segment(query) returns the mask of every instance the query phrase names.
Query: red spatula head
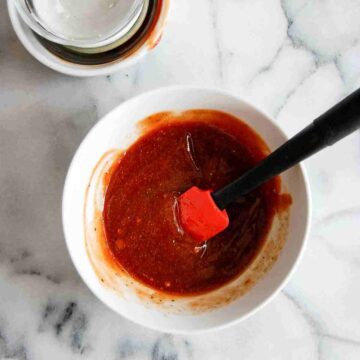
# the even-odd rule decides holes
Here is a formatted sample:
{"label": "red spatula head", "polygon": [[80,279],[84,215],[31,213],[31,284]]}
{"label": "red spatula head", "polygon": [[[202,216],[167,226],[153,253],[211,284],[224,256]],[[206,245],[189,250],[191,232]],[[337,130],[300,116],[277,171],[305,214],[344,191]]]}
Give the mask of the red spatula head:
{"label": "red spatula head", "polygon": [[180,217],[183,229],[188,233],[198,242],[203,242],[211,238],[226,229],[229,224],[229,219],[226,210],[220,210],[212,198],[210,190],[202,190],[196,187],[193,187],[180,196],[179,201]]}

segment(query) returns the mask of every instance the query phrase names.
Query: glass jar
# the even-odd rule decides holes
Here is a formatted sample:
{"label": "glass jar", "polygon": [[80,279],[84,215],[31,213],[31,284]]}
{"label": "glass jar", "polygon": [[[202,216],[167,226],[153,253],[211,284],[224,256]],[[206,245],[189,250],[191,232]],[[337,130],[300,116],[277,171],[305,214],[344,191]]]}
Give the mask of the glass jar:
{"label": "glass jar", "polygon": [[116,42],[118,44],[127,39],[139,20],[143,12],[144,8],[148,6],[148,0],[13,0],[19,13],[24,21],[32,30],[45,39],[64,46],[87,49],[104,47]]}

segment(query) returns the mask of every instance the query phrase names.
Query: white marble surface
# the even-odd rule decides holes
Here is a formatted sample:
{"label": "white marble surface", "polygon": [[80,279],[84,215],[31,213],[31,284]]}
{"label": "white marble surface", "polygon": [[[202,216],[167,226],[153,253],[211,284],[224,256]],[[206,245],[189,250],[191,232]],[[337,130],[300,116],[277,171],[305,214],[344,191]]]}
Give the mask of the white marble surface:
{"label": "white marble surface", "polygon": [[8,21],[5,0],[0,1],[0,359],[132,359],[174,360],[207,359],[331,359],[360,359],[360,194],[360,135],[355,134],[307,162],[314,202],[312,231],[305,256],[295,275],[281,294],[263,310],[245,322],[223,331],[204,335],[178,336],[153,332],[135,325],[112,313],[94,297],[78,277],[65,248],[60,217],[61,194],[65,174],[74,151],[89,128],[102,116],[120,102],[143,91],[171,84],[191,84],[222,87],[249,98],[276,118],[279,124],[290,134],[294,133],[347,94],[360,86],[360,0],[173,0],[168,25],[161,45],[139,64],[122,73],[94,79],[76,79],[57,74],[32,59],[18,42]]}

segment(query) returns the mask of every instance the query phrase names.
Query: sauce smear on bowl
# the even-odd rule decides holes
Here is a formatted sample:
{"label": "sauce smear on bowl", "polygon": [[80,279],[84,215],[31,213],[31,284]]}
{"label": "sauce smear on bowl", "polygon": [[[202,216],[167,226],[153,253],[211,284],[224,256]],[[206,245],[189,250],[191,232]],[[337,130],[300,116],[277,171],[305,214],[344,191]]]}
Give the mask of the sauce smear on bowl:
{"label": "sauce smear on bowl", "polygon": [[281,196],[280,192],[281,184],[279,177],[272,179],[264,185],[245,196],[227,208],[230,224],[226,230],[202,245],[198,245],[181,227],[179,222],[177,200],[180,194],[194,186],[204,189],[216,189],[234,180],[269,154],[269,149],[259,135],[242,121],[228,114],[212,110],[192,110],[180,114],[162,113],[149,117],[153,127],[126,151],[111,176],[106,193],[103,214],[107,242],[112,255],[122,268],[134,278],[149,287],[168,293],[180,295],[190,295],[208,292],[224,285],[242,273],[250,264],[259,252],[270,230],[274,216],[280,210]]}

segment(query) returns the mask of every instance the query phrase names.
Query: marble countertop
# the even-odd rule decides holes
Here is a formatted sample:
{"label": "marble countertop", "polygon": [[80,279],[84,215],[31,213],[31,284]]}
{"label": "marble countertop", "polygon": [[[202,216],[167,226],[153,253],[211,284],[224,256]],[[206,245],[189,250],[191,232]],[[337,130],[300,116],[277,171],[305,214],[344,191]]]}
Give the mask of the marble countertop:
{"label": "marble countertop", "polygon": [[32,360],[51,359],[150,359],[154,360],[229,359],[350,359],[360,359],[360,137],[358,132],[306,162],[311,183],[313,200],[313,224],[307,251],[296,273],[283,291],[266,307],[248,320],[225,330],[202,335],[180,336],[159,333],[142,328],[116,315],[93,296],[78,276],[70,260],[64,242],[61,221],[61,199],[63,182],[71,158],[85,134],[96,121],[119,103],[139,93],[162,86],[174,84],[185,84],[221,87],[248,98],[276,118],[278,123],[291,135],[360,85],[360,0],[173,0],[168,23],[162,42],[149,56],[136,66],[111,76],[88,79],[72,78],[53,72],[34,60],[19,43],[9,23],[5,0],[0,3],[0,359]]}

